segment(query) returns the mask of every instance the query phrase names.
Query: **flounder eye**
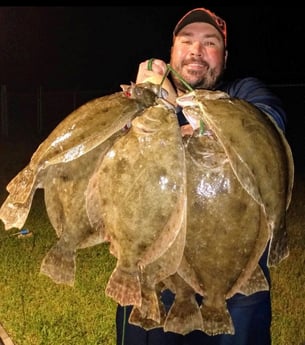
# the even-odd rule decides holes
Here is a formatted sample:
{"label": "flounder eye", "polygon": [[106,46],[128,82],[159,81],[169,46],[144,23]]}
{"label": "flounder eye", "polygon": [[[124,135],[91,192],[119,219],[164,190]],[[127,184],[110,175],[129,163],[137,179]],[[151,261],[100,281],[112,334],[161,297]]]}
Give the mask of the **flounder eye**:
{"label": "flounder eye", "polygon": [[141,88],[135,88],[135,92],[137,97],[139,97],[143,95],[143,89]]}

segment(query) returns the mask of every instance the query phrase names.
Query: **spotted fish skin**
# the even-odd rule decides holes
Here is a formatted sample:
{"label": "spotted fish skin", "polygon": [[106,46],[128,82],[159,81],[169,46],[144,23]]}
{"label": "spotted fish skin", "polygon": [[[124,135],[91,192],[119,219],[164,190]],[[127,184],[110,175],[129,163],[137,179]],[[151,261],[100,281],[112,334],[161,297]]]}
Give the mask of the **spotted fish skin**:
{"label": "spotted fish skin", "polygon": [[[101,163],[97,172],[99,182],[98,191],[100,195],[101,215],[112,250],[117,259],[117,264],[108,282],[105,293],[121,305],[134,305],[141,308],[142,303],[141,282],[141,271],[144,276],[148,273],[159,275],[158,270],[153,270],[149,268],[166,254],[180,232],[186,208],[185,171],[185,163],[183,146],[178,122],[175,113],[162,105],[158,105],[147,108],[140,117],[135,118],[128,133],[117,141],[108,152]],[[180,251],[176,251],[176,257],[171,266],[163,272],[170,274],[179,266],[179,258],[182,254],[183,246],[179,245]],[[157,285],[159,278],[151,276],[145,280]]]}
{"label": "spotted fish skin", "polygon": [[5,225],[5,229],[16,228],[21,228],[24,224],[29,212],[35,191],[43,183],[44,170],[53,165],[68,162],[76,159],[82,156],[102,143],[126,126],[131,120],[137,116],[147,107],[156,103],[160,91],[157,86],[149,83],[142,84],[133,84],[123,91],[101,97],[90,101],[80,107],[67,116],[50,134],[39,146],[32,156],[28,165],[23,169],[11,180],[7,186],[8,196],[2,205],[0,211],[0,218]]}
{"label": "spotted fish skin", "polygon": [[267,219],[271,242],[268,260],[269,265],[275,265],[288,256],[289,252],[287,241],[286,222],[286,212],[290,204],[294,180],[294,162],[290,146],[282,131],[276,124],[273,119],[251,104],[243,100],[232,98],[227,94],[221,91],[196,90],[177,99],[178,104],[182,105],[185,116],[198,125],[201,119],[205,126],[212,131],[223,148],[235,175],[243,187],[262,208]]}
{"label": "spotted fish skin", "polygon": [[46,171],[42,187],[44,190],[44,200],[48,217],[56,233],[58,240],[51,248],[45,256],[41,264],[40,272],[53,280],[56,284],[63,284],[74,286],[76,269],[76,260],[77,250],[81,248],[85,248],[99,244],[106,241],[102,222],[98,224],[93,224],[89,221],[88,212],[96,209],[93,203],[88,211],[86,200],[87,199],[86,192],[90,178],[105,154],[117,138],[125,134],[120,131],[89,152],[75,160],[50,166]]}
{"label": "spotted fish skin", "polygon": [[129,317],[129,322],[135,325],[145,328],[147,330],[165,326],[164,325],[166,314],[165,308],[161,300],[161,292],[164,285],[164,281],[168,279],[173,275],[175,275],[182,259],[185,244],[186,230],[186,203],[185,206],[183,220],[180,230],[173,243],[165,252],[164,254],[154,261],[146,266],[141,272],[141,307],[134,306]]}
{"label": "spotted fish skin", "polygon": [[[285,245],[286,231],[284,227],[284,220],[290,201],[293,182],[293,161],[289,146],[282,133],[268,116],[244,101],[230,98],[226,93],[201,90],[197,90],[177,99],[178,104],[183,107],[183,112],[195,128],[194,135],[184,138],[186,159],[188,204],[187,211],[187,232],[184,256],[187,265],[178,269],[179,276],[197,292],[203,296],[203,303],[201,307],[202,324],[197,317],[197,328],[210,335],[236,333],[225,301],[237,293],[248,295],[257,291],[268,290],[269,286],[258,264],[260,258],[270,241],[269,264],[274,263],[272,248],[282,249],[276,254],[277,263],[287,256],[288,250]],[[167,329],[176,329],[179,334],[191,329],[193,325],[172,325],[169,317]],[[176,316],[183,312],[177,308]],[[280,246],[274,245],[281,242]]]}
{"label": "spotted fish skin", "polygon": [[[237,281],[241,284],[250,277],[257,267],[259,259],[266,247],[269,237],[267,225],[260,207],[245,190],[236,178],[224,151],[214,136],[209,134],[200,136],[198,130],[186,142],[187,182],[188,198],[187,217],[188,221],[186,243],[184,251],[185,259],[189,262],[197,277],[202,290],[204,301],[201,307],[202,321],[202,326],[201,330],[210,335],[214,335],[223,333],[234,334],[234,327],[226,305],[226,297],[233,289],[237,290]],[[183,279],[190,284],[190,272],[184,272]],[[258,283],[268,290],[268,285],[265,278],[261,276],[263,281]]]}

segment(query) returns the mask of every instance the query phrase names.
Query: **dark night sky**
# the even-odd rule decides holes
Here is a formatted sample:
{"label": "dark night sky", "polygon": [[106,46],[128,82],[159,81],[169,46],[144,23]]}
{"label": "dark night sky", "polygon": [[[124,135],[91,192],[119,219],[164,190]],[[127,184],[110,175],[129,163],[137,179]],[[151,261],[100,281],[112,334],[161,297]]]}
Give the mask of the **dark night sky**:
{"label": "dark night sky", "polygon": [[118,89],[120,84],[134,81],[139,62],[151,57],[159,57],[168,61],[172,30],[178,20],[184,13],[192,8],[205,5],[227,21],[228,30],[229,55],[227,77],[235,77],[251,75],[259,77],[268,83],[305,83],[304,54],[305,23],[303,13],[300,7],[248,6],[211,6],[208,2],[199,4],[189,2],[189,6],[144,6],[54,7],[0,7],[0,83],[12,88],[35,88],[41,85],[50,89],[78,88],[82,90],[98,89],[111,91]]}

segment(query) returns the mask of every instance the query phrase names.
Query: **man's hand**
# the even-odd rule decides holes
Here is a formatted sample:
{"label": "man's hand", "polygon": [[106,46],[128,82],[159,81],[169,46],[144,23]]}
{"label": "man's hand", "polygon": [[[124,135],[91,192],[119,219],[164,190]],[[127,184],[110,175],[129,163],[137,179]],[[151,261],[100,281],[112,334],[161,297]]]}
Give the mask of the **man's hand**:
{"label": "man's hand", "polygon": [[147,81],[147,78],[151,78],[156,76],[157,75],[162,77],[166,74],[167,68],[166,64],[163,60],[157,59],[150,59],[140,63],[137,75],[136,83],[141,83]]}
{"label": "man's hand", "polygon": [[[160,85],[163,79],[163,78],[167,71],[167,67],[166,63],[162,60],[158,59],[149,59],[139,64],[139,67],[136,80],[136,84],[147,82],[149,82]],[[176,105],[176,100],[177,94],[168,78],[167,78],[163,81],[162,86],[168,93],[167,100],[174,105]]]}
{"label": "man's hand", "polygon": [[186,124],[186,125],[181,126],[181,133],[182,137],[186,136],[186,135],[190,136],[192,135],[194,131],[191,125],[190,124]]}

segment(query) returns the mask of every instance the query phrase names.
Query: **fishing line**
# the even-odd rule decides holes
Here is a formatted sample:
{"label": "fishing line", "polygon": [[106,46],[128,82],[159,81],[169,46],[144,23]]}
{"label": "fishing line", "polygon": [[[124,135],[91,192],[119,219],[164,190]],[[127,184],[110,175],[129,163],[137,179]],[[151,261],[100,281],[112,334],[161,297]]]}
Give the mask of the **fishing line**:
{"label": "fishing line", "polygon": [[178,78],[182,83],[190,92],[195,90],[184,80],[184,79],[181,75],[170,66],[170,64],[167,64],[167,69],[164,75],[160,84],[161,86],[168,75],[170,71],[171,72],[177,76]]}
{"label": "fishing line", "polygon": [[[194,91],[194,90],[184,79],[181,75],[170,66],[170,64],[167,64],[167,68],[165,73],[161,81],[160,85],[162,88],[162,85],[170,72],[171,72],[176,75],[181,82],[187,89],[190,92]],[[200,124],[199,134],[200,136],[204,134],[204,123],[202,119],[199,120]],[[148,65],[149,66],[152,68],[152,63],[154,59],[150,59]]]}
{"label": "fishing line", "polygon": [[148,60],[147,70],[148,69],[150,71],[152,71],[152,66],[154,59],[155,58],[152,58]]}
{"label": "fishing line", "polygon": [[121,345],[124,345],[125,341],[125,337],[126,325],[126,306],[124,306],[123,309],[123,325],[122,340]]}

